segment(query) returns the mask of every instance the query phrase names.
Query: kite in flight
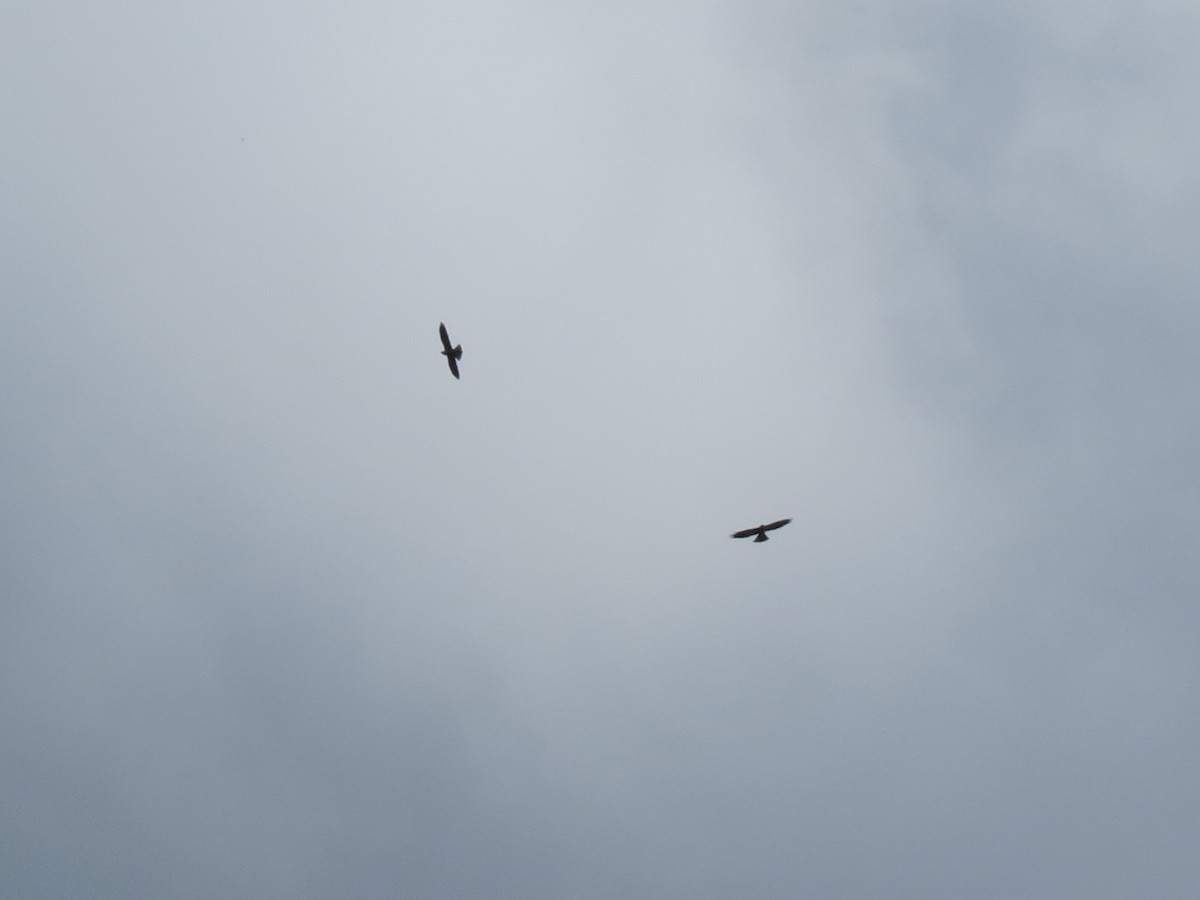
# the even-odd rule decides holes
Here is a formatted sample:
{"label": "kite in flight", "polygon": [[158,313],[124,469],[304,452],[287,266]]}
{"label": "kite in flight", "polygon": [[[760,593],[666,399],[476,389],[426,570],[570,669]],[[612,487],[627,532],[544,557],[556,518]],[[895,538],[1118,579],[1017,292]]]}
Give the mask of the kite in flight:
{"label": "kite in flight", "polygon": [[462,357],[462,345],[452,346],[444,323],[439,323],[439,333],[444,349],[440,352],[447,357],[450,370],[455,378],[459,379],[460,375],[457,361]]}
{"label": "kite in flight", "polygon": [[758,526],[754,528],[747,529],[736,532],[731,535],[732,538],[745,538],[754,535],[754,542],[764,542],[769,540],[766,532],[780,528],[788,524],[792,518],[786,518],[772,523]]}

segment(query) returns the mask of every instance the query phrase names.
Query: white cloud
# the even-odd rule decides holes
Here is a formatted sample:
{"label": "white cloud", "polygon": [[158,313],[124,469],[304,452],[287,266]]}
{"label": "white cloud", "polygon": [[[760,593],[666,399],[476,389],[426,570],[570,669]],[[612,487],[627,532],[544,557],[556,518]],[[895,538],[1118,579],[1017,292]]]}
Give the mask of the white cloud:
{"label": "white cloud", "polygon": [[[1181,801],[1156,825],[1147,799],[1190,795],[1186,693],[1195,573],[1185,541],[1194,523],[1190,275],[1190,71],[1164,7],[1126,39],[1127,8],[1105,6],[1072,31],[1056,10],[982,10],[957,4],[660,4],[556,9],[475,4],[161,13],[132,4],[83,23],[29,10],[0,58],[0,82],[20,124],[0,137],[16,171],[0,222],[14,264],[4,268],[3,403],[13,437],[5,447],[5,698],[16,712],[0,751],[23,812],[0,823],[24,892],[161,895],[186,882],[207,896],[251,884],[256,895],[479,893],[519,896],[885,895],[1116,896],[1151,878],[1165,897],[1189,878],[1194,811]],[[789,514],[795,521],[763,546],[728,540],[731,530]],[[465,346],[459,383],[437,355],[438,320]]]}

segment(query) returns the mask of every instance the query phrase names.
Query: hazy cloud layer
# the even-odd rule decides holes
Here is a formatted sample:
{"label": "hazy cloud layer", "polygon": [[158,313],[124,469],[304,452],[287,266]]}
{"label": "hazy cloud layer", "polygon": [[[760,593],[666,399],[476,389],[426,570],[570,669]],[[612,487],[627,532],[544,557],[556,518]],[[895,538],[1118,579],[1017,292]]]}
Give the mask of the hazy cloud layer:
{"label": "hazy cloud layer", "polygon": [[[0,306],[0,468],[0,794],[0,883],[18,897],[1192,897],[1200,880],[1200,666],[1197,304],[1199,16],[1188,4],[758,3],[209,5],[180,13],[133,1],[104,7],[18,2],[0,14]],[[726,535],[786,515],[795,521],[759,547]],[[464,346],[460,383],[438,355],[438,321]]]}

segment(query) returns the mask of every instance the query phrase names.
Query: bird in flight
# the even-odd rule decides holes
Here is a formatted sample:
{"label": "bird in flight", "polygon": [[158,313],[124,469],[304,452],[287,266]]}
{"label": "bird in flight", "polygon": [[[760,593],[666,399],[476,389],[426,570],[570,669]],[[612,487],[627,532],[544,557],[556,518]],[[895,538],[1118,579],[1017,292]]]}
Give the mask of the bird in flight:
{"label": "bird in flight", "polygon": [[444,323],[439,323],[439,333],[444,349],[440,352],[446,356],[449,366],[451,372],[456,379],[459,379],[460,375],[457,361],[462,358],[462,345],[452,346]]}
{"label": "bird in flight", "polygon": [[792,518],[785,518],[769,524],[766,524],[736,532],[731,535],[732,538],[745,538],[754,535],[754,542],[764,542],[769,540],[766,532],[780,528],[788,524]]}

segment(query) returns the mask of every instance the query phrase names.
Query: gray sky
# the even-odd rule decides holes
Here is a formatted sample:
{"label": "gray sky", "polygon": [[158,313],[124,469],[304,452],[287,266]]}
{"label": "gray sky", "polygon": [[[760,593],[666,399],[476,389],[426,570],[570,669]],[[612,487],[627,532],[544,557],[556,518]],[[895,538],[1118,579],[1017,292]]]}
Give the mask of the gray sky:
{"label": "gray sky", "polygon": [[[0,9],[0,403],[5,439],[0,444],[0,881],[12,897],[995,898],[1193,898],[1200,884],[1199,452],[1200,224],[1200,11],[1188,2],[947,2],[325,3],[87,4],[16,0]],[[795,520],[764,546],[727,539],[729,531],[789,515]],[[438,321],[465,347],[459,383],[438,354]]]}

